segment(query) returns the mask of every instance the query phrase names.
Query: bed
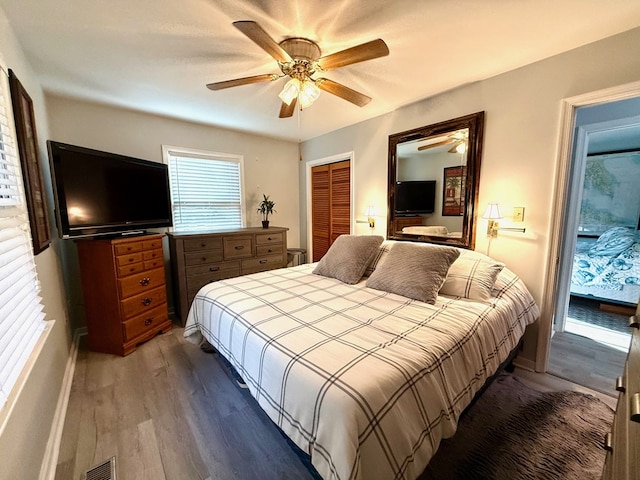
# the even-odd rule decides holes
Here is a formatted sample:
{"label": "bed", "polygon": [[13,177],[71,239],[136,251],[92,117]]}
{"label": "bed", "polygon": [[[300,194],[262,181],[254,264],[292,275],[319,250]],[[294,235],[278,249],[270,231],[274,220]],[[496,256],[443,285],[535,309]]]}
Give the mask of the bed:
{"label": "bed", "polygon": [[615,303],[636,305],[640,296],[640,238],[635,230],[624,227],[612,227],[598,237],[578,236],[573,262],[570,290],[570,294]]}
{"label": "bed", "polygon": [[[372,252],[361,279],[351,284],[336,278],[313,273],[321,264],[310,264],[254,274],[209,284],[199,291],[190,310],[183,335],[197,344],[205,337],[236,370],[254,398],[273,421],[310,459],[317,472],[325,479],[367,479],[418,478],[442,440],[454,435],[460,414],[521,340],[525,327],[539,316],[538,308],[521,280],[503,265],[478,253],[460,249],[449,269],[445,283],[437,285],[432,304],[367,286],[394,268],[395,254],[409,244],[424,247],[416,243],[386,241]],[[419,269],[423,256],[410,255]],[[432,245],[428,248],[447,249],[454,248]],[[416,275],[409,273],[407,279],[416,279]]]}

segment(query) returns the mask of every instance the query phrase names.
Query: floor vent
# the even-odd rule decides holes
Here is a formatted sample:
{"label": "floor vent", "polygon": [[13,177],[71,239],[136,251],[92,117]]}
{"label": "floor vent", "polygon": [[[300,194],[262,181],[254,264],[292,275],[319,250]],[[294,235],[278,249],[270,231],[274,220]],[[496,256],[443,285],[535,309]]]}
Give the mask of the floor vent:
{"label": "floor vent", "polygon": [[87,470],[81,480],[116,480],[115,460],[115,456],[108,460]]}

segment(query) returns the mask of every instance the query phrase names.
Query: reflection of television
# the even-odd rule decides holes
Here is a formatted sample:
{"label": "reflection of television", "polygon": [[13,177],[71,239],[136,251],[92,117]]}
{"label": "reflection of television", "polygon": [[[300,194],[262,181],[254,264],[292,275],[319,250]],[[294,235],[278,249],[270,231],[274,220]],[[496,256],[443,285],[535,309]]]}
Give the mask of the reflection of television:
{"label": "reflection of television", "polygon": [[436,184],[436,180],[424,180],[422,181],[409,181],[397,182],[395,192],[395,214],[400,215],[407,215],[433,213],[435,208]]}
{"label": "reflection of television", "polygon": [[119,233],[172,225],[171,207],[167,164],[163,164],[56,142],[47,141],[52,171],[56,205],[56,217],[61,237],[70,237]]}

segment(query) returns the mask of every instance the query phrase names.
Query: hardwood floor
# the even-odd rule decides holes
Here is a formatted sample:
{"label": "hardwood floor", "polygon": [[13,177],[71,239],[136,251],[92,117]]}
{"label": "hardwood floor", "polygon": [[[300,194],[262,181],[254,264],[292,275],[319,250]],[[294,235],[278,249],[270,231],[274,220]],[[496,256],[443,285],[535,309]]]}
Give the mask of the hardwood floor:
{"label": "hardwood floor", "polygon": [[556,332],[551,341],[548,369],[549,373],[613,396],[617,396],[615,389],[615,379],[622,374],[627,354],[601,344],[589,338],[565,332]]}
{"label": "hardwood floor", "polygon": [[[280,433],[245,390],[240,390],[215,355],[202,353],[197,346],[186,342],[182,336],[183,328],[174,329],[147,342],[126,358],[87,351],[85,337],[81,341],[62,438],[56,474],[56,480],[78,480],[87,469],[115,455],[119,480],[244,479],[313,479],[314,476]],[[516,369],[515,375],[537,390],[577,390],[593,394],[589,390],[551,376]],[[615,398],[600,395],[609,399],[609,404],[615,409]]]}
{"label": "hardwood floor", "polygon": [[264,413],[243,394],[213,355],[201,352],[199,348],[184,341],[181,328],[175,328],[170,332],[159,336],[139,347],[137,351],[126,357],[89,352],[81,341],[63,433],[56,474],[56,480],[78,480],[87,469],[115,455],[119,480],[140,479],[313,479],[312,475]]}

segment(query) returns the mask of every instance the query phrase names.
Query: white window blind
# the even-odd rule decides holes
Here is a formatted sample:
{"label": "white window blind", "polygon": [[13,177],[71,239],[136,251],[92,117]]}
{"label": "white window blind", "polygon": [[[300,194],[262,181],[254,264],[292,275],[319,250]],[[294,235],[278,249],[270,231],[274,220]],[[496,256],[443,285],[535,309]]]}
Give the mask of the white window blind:
{"label": "white window blind", "polygon": [[244,224],[243,214],[242,173],[242,156],[184,149],[163,146],[165,160],[169,165],[170,185],[172,202],[173,226],[176,231],[201,231],[215,229],[228,229],[241,228]]}
{"label": "white window blind", "polygon": [[16,144],[7,73],[2,68],[0,85],[0,408],[4,405],[44,328],[44,314],[39,292],[40,288],[36,272],[32,249],[28,217]]}

